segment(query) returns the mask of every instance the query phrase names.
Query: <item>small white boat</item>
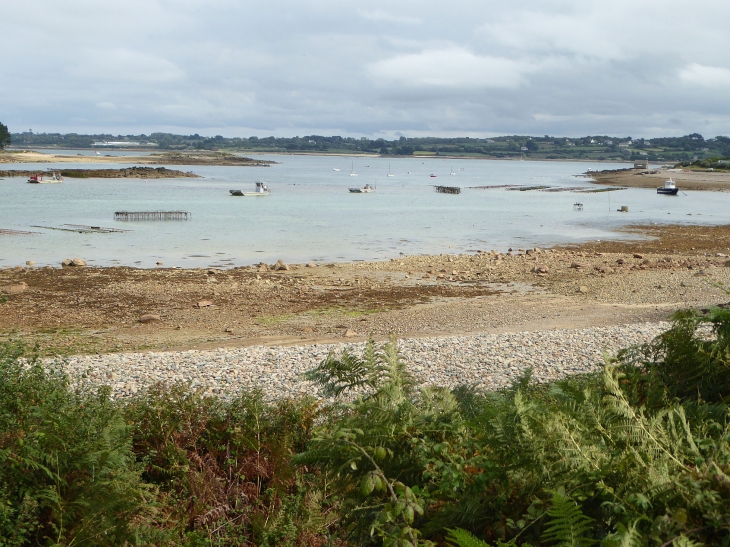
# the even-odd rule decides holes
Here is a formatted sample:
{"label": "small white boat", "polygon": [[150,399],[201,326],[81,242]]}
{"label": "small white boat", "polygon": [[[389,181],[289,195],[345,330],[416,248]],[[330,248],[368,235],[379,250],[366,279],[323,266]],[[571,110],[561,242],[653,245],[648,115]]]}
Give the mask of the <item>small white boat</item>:
{"label": "small white boat", "polygon": [[332,171],[337,172],[341,171],[340,170],[339,168],[332,168]]}
{"label": "small white boat", "polygon": [[58,173],[54,173],[50,176],[41,174],[31,175],[27,182],[34,184],[43,184],[60,183],[64,180],[63,176]]}
{"label": "small white boat", "polygon": [[454,175],[457,173],[453,172],[453,168],[451,168],[450,173],[451,176],[456,176]]}
{"label": "small white boat", "polygon": [[664,182],[664,187],[657,187],[657,194],[668,195],[677,195],[679,190],[676,186],[675,182],[670,176],[670,179]]}
{"label": "small white boat", "polygon": [[391,167],[389,162],[389,170],[387,176],[388,177],[394,177],[394,176],[391,172]]}
{"label": "small white boat", "polygon": [[352,177],[358,176],[358,173],[354,171],[354,162],[353,160],[350,175]]}
{"label": "small white boat", "polygon": [[251,192],[246,192],[239,190],[228,190],[232,196],[265,196],[270,195],[271,191],[265,183],[257,181],[255,190]]}
{"label": "small white boat", "polygon": [[365,186],[361,188],[349,188],[349,192],[352,193],[371,193],[375,191],[375,187],[368,184],[365,184]]}

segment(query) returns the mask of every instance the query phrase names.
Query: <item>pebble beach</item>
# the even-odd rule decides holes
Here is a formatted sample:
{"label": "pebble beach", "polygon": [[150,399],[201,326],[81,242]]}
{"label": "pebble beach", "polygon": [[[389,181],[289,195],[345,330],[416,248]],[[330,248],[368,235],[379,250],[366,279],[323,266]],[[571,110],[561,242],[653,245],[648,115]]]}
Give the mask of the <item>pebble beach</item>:
{"label": "pebble beach", "polygon": [[[669,324],[661,322],[606,327],[499,334],[402,339],[398,341],[399,349],[410,370],[421,386],[453,387],[463,384],[469,384],[483,389],[492,390],[507,386],[531,366],[534,381],[546,382],[574,374],[595,371],[602,365],[605,354],[615,354],[619,349],[648,342],[668,328]],[[233,397],[242,392],[259,388],[269,400],[317,394],[316,387],[302,378],[303,373],[315,367],[332,352],[338,355],[346,348],[358,355],[363,350],[364,342],[284,347],[252,346],[248,347],[145,353],[125,353],[75,356],[60,363],[74,380],[99,385],[110,385],[114,397],[129,397],[157,382],[189,382],[192,386],[223,397]]]}

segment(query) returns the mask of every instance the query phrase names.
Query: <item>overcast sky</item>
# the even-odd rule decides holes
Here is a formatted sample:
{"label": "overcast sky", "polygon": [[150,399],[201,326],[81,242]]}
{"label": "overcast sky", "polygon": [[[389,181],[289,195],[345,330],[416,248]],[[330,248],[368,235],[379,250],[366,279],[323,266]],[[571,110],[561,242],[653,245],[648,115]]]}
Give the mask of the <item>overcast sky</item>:
{"label": "overcast sky", "polygon": [[522,134],[568,136],[591,134],[643,137],[702,133],[705,137],[730,134],[730,0],[524,0],[517,2],[482,0],[413,0],[353,2],[345,0],[269,0],[262,2],[231,0],[17,0],[3,2],[0,24],[4,52],[0,58],[0,119],[12,132],[35,131],[131,134],[159,131],[231,136],[302,136],[311,134],[378,137]]}

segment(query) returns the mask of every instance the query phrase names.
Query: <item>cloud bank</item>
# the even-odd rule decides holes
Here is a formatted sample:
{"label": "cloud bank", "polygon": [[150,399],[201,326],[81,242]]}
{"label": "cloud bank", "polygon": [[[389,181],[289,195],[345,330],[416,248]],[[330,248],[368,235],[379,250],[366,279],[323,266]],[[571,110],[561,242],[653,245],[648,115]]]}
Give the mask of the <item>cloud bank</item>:
{"label": "cloud bank", "polygon": [[730,86],[729,34],[730,2],[707,0],[701,10],[683,0],[606,1],[530,0],[510,4],[493,0],[370,2],[366,8],[331,0],[275,0],[265,3],[243,3],[233,0],[191,1],[147,0],[107,3],[84,0],[24,0],[4,7],[0,31],[14,53],[0,57],[0,120],[14,130],[132,133],[162,131],[240,136],[335,134],[358,136],[540,134],[562,135],[607,134],[641,136],[730,133],[730,115],[726,99]]}

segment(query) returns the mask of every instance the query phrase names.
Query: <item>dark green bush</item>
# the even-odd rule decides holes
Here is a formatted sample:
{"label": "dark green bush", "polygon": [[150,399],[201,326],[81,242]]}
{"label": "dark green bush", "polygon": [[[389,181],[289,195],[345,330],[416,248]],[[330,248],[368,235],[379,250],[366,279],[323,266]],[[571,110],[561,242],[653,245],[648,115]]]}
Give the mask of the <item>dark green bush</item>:
{"label": "dark green bush", "polygon": [[70,389],[66,378],[56,371],[44,369],[33,356],[25,361],[19,359],[23,352],[22,345],[0,345],[0,539],[0,545],[121,545],[126,541],[135,544],[139,523],[148,512],[153,499],[152,490],[144,484],[132,450],[131,427],[126,424],[119,406],[110,399],[106,388],[95,391],[75,391]]}

